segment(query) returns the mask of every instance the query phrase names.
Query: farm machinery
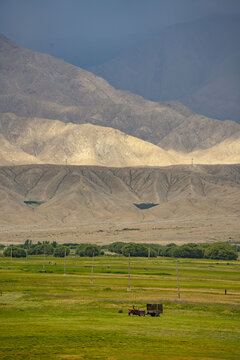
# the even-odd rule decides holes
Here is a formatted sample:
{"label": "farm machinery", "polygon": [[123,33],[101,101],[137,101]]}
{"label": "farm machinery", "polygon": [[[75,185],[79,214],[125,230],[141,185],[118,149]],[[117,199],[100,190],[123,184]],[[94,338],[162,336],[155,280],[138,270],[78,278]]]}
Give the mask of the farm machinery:
{"label": "farm machinery", "polygon": [[145,310],[140,309],[136,308],[133,306],[132,308],[128,310],[128,315],[131,316],[136,315],[141,316],[145,316]]}
{"label": "farm machinery", "polygon": [[163,304],[147,304],[147,315],[158,317],[160,316],[160,313],[163,313]]}
{"label": "farm machinery", "polygon": [[139,316],[143,316],[148,315],[155,317],[159,317],[161,312],[162,314],[163,312],[163,304],[147,304],[147,311],[146,311],[142,309],[135,308],[135,306],[134,306],[128,310],[128,315],[131,316],[135,315]]}

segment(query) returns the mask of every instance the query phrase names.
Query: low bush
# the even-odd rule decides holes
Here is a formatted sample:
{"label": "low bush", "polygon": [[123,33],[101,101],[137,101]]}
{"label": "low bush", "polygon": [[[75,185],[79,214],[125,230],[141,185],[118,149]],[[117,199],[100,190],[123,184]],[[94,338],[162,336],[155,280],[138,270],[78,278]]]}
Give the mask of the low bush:
{"label": "low bush", "polygon": [[132,243],[128,243],[124,245],[122,249],[122,254],[125,256],[129,256],[129,253],[131,257],[147,257],[148,255],[148,247],[142,244]]}
{"label": "low bush", "polygon": [[125,244],[124,242],[115,242],[113,243],[108,246],[108,250],[115,253],[120,254],[122,254],[122,249]]}
{"label": "low bush", "polygon": [[13,255],[11,256],[15,258],[26,257],[26,251],[23,249],[19,247],[15,246],[10,246],[3,251],[3,255],[6,257],[11,257],[9,256]]}
{"label": "low bush", "polygon": [[204,254],[205,258],[221,260],[235,260],[238,258],[238,254],[236,250],[234,249],[229,245],[222,243],[214,243],[216,244],[209,245],[205,250]]}
{"label": "low bush", "polygon": [[104,251],[98,246],[94,244],[80,244],[76,251],[76,254],[82,257],[86,256],[89,257],[93,256],[94,253],[94,256],[104,255]]}
{"label": "low bush", "polygon": [[181,246],[175,246],[172,250],[172,255],[173,257],[186,258],[203,258],[204,256],[204,251],[200,246],[196,244],[191,243],[189,244],[185,244]]}
{"label": "low bush", "polygon": [[68,247],[64,246],[57,246],[54,251],[54,254],[52,254],[56,257],[63,257],[65,256],[65,252],[67,257],[68,254],[69,256],[70,250]]}
{"label": "low bush", "polygon": [[28,254],[31,255],[40,255],[45,253],[47,255],[52,255],[54,251],[54,246],[52,244],[48,243],[42,243],[38,242],[37,244],[32,244],[28,250]]}

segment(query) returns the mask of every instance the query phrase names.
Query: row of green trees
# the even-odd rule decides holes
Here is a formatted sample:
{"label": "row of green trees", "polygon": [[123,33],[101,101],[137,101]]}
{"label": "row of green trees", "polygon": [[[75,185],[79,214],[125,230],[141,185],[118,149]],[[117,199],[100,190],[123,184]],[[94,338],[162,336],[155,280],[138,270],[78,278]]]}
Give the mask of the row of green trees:
{"label": "row of green trees", "polygon": [[42,243],[40,242],[34,244],[29,239],[22,245],[10,246],[3,250],[3,255],[9,257],[25,257],[28,255],[39,255],[43,254],[48,255],[52,255],[56,257],[63,257],[69,255],[71,250],[72,253],[84,257],[84,256],[91,257],[94,253],[94,256],[104,255],[104,248],[111,252],[125,256],[138,257],[155,257],[159,256],[181,258],[204,258],[220,260],[236,260],[238,257],[238,251],[232,246],[225,243],[203,244],[197,244],[191,243],[178,246],[173,243],[163,246],[155,244],[147,244],[115,242],[107,246],[100,247],[100,246],[93,244],[68,244],[60,245],[55,242],[51,243],[47,241]]}
{"label": "row of green trees", "polygon": [[228,244],[223,243],[205,244],[204,245],[191,243],[178,246],[172,243],[165,246],[154,244],[147,245],[147,244],[128,243],[118,242],[114,242],[108,246],[108,250],[115,253],[125,256],[129,255],[133,257],[137,256],[144,257],[148,256],[148,253],[151,257],[162,256],[166,257],[185,258],[204,258],[220,260],[236,260],[238,257],[238,253],[233,247]]}
{"label": "row of green trees", "polygon": [[66,256],[69,255],[70,251],[68,247],[62,246],[56,246],[58,247],[52,249],[49,245],[45,247],[44,245],[40,246],[39,244],[34,251],[30,248],[31,249],[25,249],[19,246],[10,246],[3,250],[3,256],[8,257],[12,256],[18,258],[22,257],[26,257],[28,255],[40,255],[38,254],[52,255],[56,257],[64,257],[66,252]]}
{"label": "row of green trees", "polygon": [[26,240],[24,244],[20,245],[6,247],[3,252],[3,256],[8,257],[12,256],[13,257],[25,257],[28,255],[52,255],[56,257],[63,257],[69,255],[71,249],[74,249],[75,254],[82,256],[91,256],[94,254],[95,256],[104,255],[104,251],[98,246],[94,244],[70,244],[58,245],[55,241],[51,243],[47,241],[42,243],[40,242],[33,244],[31,240]]}

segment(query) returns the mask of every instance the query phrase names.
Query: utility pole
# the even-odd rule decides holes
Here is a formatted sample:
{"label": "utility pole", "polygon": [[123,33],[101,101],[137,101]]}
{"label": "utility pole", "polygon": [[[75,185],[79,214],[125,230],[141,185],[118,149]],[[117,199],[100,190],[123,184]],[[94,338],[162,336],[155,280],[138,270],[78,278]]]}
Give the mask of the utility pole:
{"label": "utility pole", "polygon": [[27,265],[27,261],[28,251],[27,253],[28,249],[26,249],[26,263]]}
{"label": "utility pole", "polygon": [[179,282],[178,267],[178,261],[176,258],[176,267],[177,277],[178,291],[178,299],[180,302],[180,291]]}
{"label": "utility pole", "polygon": [[44,243],[44,247],[43,260],[43,270],[45,273],[45,245]]}
{"label": "utility pole", "polygon": [[148,249],[148,261],[150,258],[150,246]]}
{"label": "utility pole", "polygon": [[64,277],[66,274],[66,246],[64,249]]}
{"label": "utility pole", "polygon": [[130,284],[130,254],[129,252],[128,261],[128,286],[127,291],[131,291]]}
{"label": "utility pole", "polygon": [[11,247],[11,254],[10,252],[11,256],[10,254],[11,260],[10,261],[12,265],[12,245]]}
{"label": "utility pole", "polygon": [[93,250],[92,259],[92,264],[91,277],[90,284],[94,283],[93,282],[93,276],[94,262],[94,252]]}

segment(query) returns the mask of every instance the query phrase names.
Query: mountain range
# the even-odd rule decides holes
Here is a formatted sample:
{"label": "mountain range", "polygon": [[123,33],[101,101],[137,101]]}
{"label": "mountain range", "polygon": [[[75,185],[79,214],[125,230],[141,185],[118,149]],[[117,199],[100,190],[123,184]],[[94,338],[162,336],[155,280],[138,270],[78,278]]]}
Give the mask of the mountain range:
{"label": "mountain range", "polygon": [[[32,118],[19,117],[11,113],[0,114],[0,142],[1,146],[0,157],[0,164],[4,165],[37,164],[93,165],[121,167],[128,166],[162,166],[194,163],[201,164],[234,164],[239,163],[240,145],[240,125],[229,122],[225,131],[222,127],[221,142],[211,147],[211,138],[207,139],[205,147],[199,149],[195,144],[196,151],[186,152],[169,149],[169,144],[174,143],[178,146],[178,135],[175,130],[168,136],[169,142],[165,139],[164,148],[124,133],[113,128],[89,124],[80,124],[66,123],[56,120],[41,119],[36,117]],[[185,133],[186,138],[191,136],[191,120],[187,129],[187,124],[178,128]],[[227,129],[231,130],[228,137]]]}
{"label": "mountain range", "polygon": [[[1,68],[0,87],[0,113],[2,152],[2,164],[9,164],[6,154],[11,154],[10,147],[14,153],[19,151],[12,146],[16,146],[28,156],[19,156],[23,163],[65,163],[84,164],[88,164],[112,166],[157,165],[169,165],[189,162],[192,156],[201,163],[239,163],[239,150],[240,126],[232,121],[220,121],[196,114],[183,105],[174,102],[156,103],[125,91],[115,90],[107,81],[88,72],[48,55],[34,52],[21,48],[1,35],[0,40],[0,64]],[[81,146],[77,148],[72,145],[79,138],[76,134],[80,131],[82,141],[86,141],[80,128],[92,134],[98,134],[106,147],[103,133],[107,131],[105,127],[111,128],[111,141],[113,147],[113,139],[128,139],[131,150],[128,157],[122,155],[120,148],[114,152],[120,159],[104,160],[104,148],[96,154],[96,149],[88,150],[94,154],[87,158],[83,154]],[[68,142],[62,156],[52,156],[52,151],[56,151],[58,146],[65,147],[71,136],[75,139],[70,147]],[[36,142],[41,150],[41,156],[38,151],[38,160],[30,157],[36,155],[32,149]],[[44,141],[46,129],[50,128],[49,120],[54,120],[48,133],[51,138],[51,143]],[[139,151],[139,147],[145,147],[146,153],[138,158],[132,155]],[[79,124],[92,124],[92,127],[88,126],[75,127],[69,123]],[[33,133],[32,138],[27,136],[27,131]],[[140,146],[140,141],[136,137],[145,141]],[[69,124],[68,128],[63,126],[64,122]],[[121,133],[114,132],[113,129],[121,130]],[[126,137],[126,133],[136,139]],[[121,144],[116,142],[115,149]],[[77,155],[76,151],[81,152],[81,156]],[[63,122],[56,125],[57,120]],[[121,140],[123,149],[125,143]],[[93,139],[89,144],[94,145]],[[157,145],[158,149],[152,145]]]}
{"label": "mountain range", "polygon": [[149,221],[158,221],[162,219],[175,219],[219,217],[225,219],[239,216],[240,168],[240,124],[230,120],[221,121],[196,114],[180,102],[168,101],[160,103],[151,101],[127,91],[117,90],[105,80],[91,73],[48,55],[34,52],[20,47],[4,37],[0,37],[0,226],[12,225],[51,224],[63,224],[88,222]]}

